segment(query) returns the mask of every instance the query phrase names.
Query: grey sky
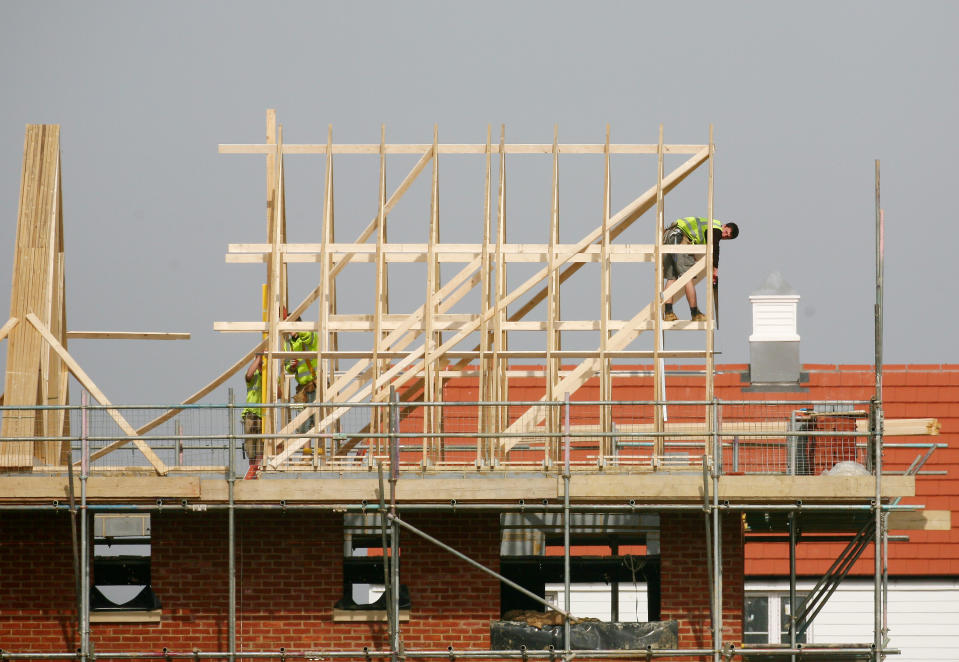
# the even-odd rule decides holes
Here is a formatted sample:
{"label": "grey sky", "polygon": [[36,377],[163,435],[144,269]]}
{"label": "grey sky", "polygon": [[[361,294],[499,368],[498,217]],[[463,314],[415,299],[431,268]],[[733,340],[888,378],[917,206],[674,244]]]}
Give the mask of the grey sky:
{"label": "grey sky", "polygon": [[[194,334],[189,342],[74,341],[70,350],[114,402],[177,402],[220,372],[255,341],[251,336],[215,334],[213,321],[257,318],[262,269],[223,263],[227,244],[264,239],[263,157],[217,155],[217,143],[263,142],[265,108],[276,107],[288,142],[324,142],[329,123],[338,142],[377,142],[384,122],[389,142],[430,142],[435,122],[442,142],[483,142],[487,126],[505,123],[509,142],[550,142],[557,123],[561,142],[601,142],[608,122],[615,142],[656,142],[660,122],[668,143],[703,143],[716,125],[716,217],[739,221],[743,237],[723,245],[721,329],[716,339],[722,362],[747,362],[751,322],[748,295],[775,269],[801,294],[799,326],[803,362],[871,363],[874,266],[873,161],[881,158],[886,230],[886,362],[958,363],[955,242],[953,232],[956,131],[959,4],[939,2],[514,3],[4,2],[0,11],[0,309],[7,312],[25,123],[61,123],[69,328],[77,330],[183,330]],[[321,158],[313,171],[289,169],[291,240],[318,241]],[[600,192],[580,195],[568,173],[561,187],[561,214],[589,213],[589,228],[599,222]],[[705,214],[703,185],[667,204],[667,217]],[[376,211],[374,187],[336,211],[363,226]],[[535,217],[545,242],[549,194],[538,195],[510,218]],[[616,200],[632,199],[650,182],[614,181]],[[307,276],[291,283],[291,299],[299,299],[312,284]],[[444,233],[454,236],[452,215],[444,217]],[[619,282],[620,300],[637,285]],[[576,289],[563,302],[575,309]]]}

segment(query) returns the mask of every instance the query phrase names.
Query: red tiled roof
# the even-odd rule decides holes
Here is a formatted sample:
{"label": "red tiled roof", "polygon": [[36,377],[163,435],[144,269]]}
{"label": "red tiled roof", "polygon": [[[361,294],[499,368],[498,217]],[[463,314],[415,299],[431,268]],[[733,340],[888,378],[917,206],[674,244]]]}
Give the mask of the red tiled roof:
{"label": "red tiled roof", "polygon": [[[948,443],[950,448],[937,449],[922,469],[945,474],[920,476],[916,480],[916,497],[901,502],[923,504],[927,510],[952,510],[952,529],[948,531],[904,531],[891,533],[910,536],[910,543],[890,542],[889,547],[889,573],[898,576],[930,576],[959,574],[959,437],[959,365],[915,365],[886,365],[883,374],[884,415],[887,419],[935,417],[942,427],[938,436],[888,437],[885,443],[910,442]],[[874,373],[872,366],[805,365],[802,370],[809,372],[808,392],[803,395],[813,400],[857,399],[873,395]],[[756,543],[747,545],[746,575],[780,575],[788,573],[787,549],[781,544]],[[797,548],[797,568],[800,574],[813,575],[822,574],[841,551],[841,545],[807,543]],[[887,448],[883,462],[888,470],[904,470],[924,449]],[[738,384],[732,384],[726,378],[717,380],[717,397],[727,399],[738,398]],[[871,574],[874,561],[870,547],[853,569],[853,574]]]}
{"label": "red tiled roof", "polygon": [[[901,364],[885,366],[883,381],[884,412],[887,419],[935,417],[942,427],[939,436],[889,437],[885,443],[927,442],[948,443],[950,448],[937,449],[923,469],[944,474],[919,476],[916,482],[917,496],[902,502],[921,504],[928,510],[952,510],[952,529],[948,531],[922,531],[892,532],[910,536],[910,543],[890,542],[890,575],[959,575],[959,407],[959,364]],[[745,363],[716,366],[715,391],[717,398],[728,401],[802,401],[869,400],[874,394],[874,372],[872,365],[805,364],[802,369],[810,376],[803,392],[743,392],[742,374],[748,367]],[[788,574],[788,551],[784,544],[752,543],[746,546],[746,574],[755,576]],[[842,545],[806,543],[798,546],[798,572],[803,575],[821,575],[841,551]],[[666,381],[669,401],[704,399],[704,383],[701,375],[671,374]],[[618,376],[613,383],[616,400],[652,400],[652,376]],[[511,401],[538,400],[543,396],[543,380],[539,378],[510,379],[509,396]],[[925,448],[887,448],[883,458],[887,471],[903,471]],[[467,377],[446,382],[447,400],[476,400],[477,379]],[[593,379],[573,395],[573,400],[598,400],[598,380]],[[871,574],[874,563],[870,548],[852,570],[852,574]],[[671,366],[672,371],[701,371],[702,366]],[[617,370],[650,371],[648,366],[617,366]],[[682,407],[676,407],[671,412],[672,420],[683,420]]]}

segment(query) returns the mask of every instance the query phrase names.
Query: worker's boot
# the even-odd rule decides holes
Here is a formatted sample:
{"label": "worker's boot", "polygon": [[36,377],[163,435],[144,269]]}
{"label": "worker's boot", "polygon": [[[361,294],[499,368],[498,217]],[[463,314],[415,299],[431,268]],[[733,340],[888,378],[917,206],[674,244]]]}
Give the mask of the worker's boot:
{"label": "worker's boot", "polygon": [[692,308],[691,311],[691,321],[698,322],[702,322],[707,320],[706,316],[697,308]]}
{"label": "worker's boot", "polygon": [[666,321],[677,321],[678,318],[676,314],[674,313],[671,305],[664,305],[663,320]]}

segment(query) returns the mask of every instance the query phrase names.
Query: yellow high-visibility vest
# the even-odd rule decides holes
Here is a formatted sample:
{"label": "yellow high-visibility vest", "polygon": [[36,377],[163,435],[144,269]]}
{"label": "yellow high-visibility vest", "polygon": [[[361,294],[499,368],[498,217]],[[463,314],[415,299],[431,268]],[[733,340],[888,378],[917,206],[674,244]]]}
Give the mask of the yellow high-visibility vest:
{"label": "yellow high-visibility vest", "polygon": [[[675,224],[680,228],[690,241],[690,243],[699,245],[707,243],[705,232],[709,224],[707,218],[697,217],[686,217],[677,220]],[[718,219],[713,219],[712,224],[712,228],[722,230],[722,224]]]}

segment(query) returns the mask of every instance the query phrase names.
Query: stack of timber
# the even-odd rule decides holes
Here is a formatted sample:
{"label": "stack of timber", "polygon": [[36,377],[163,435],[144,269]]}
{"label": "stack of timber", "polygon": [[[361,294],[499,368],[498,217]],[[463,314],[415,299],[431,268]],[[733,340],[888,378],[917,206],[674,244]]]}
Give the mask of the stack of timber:
{"label": "stack of timber", "polygon": [[[3,402],[8,406],[57,405],[67,404],[67,373],[62,362],[30,324],[21,323],[29,313],[35,314],[65,347],[64,257],[59,136],[59,125],[28,125],[26,129],[11,296],[10,321],[3,327],[9,330]],[[68,422],[62,411],[25,410],[4,411],[2,423],[2,437],[17,438],[64,436]],[[8,469],[29,468],[36,462],[55,465],[66,459],[68,450],[60,441],[17,441],[0,444],[0,467]]]}

